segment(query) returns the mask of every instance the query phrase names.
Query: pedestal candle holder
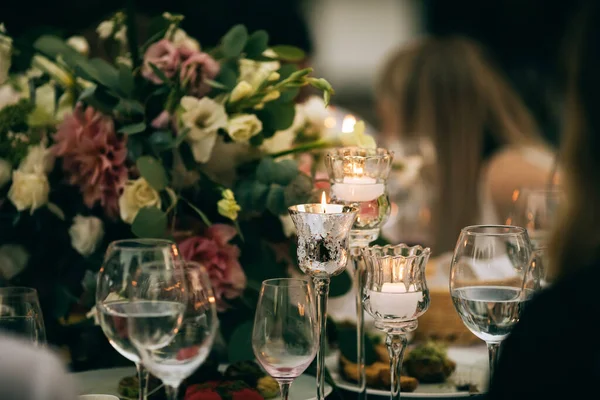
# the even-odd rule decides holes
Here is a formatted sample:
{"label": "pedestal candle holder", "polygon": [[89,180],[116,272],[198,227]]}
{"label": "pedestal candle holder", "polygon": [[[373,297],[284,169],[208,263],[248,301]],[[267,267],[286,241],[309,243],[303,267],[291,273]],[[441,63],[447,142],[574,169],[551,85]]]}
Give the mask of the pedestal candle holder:
{"label": "pedestal candle holder", "polygon": [[364,270],[364,264],[361,250],[379,237],[381,228],[386,221],[390,213],[390,204],[387,191],[387,180],[391,169],[393,158],[393,153],[383,148],[373,149],[366,149],[353,147],[337,148],[328,152],[325,158],[325,162],[329,175],[331,187],[330,192],[331,202],[356,207],[359,211],[350,233],[350,242],[354,281],[356,292],[357,332],[357,353],[359,400],[366,400],[367,394],[365,366],[365,356],[364,313],[362,305],[362,293]]}
{"label": "pedestal candle holder", "polygon": [[372,246],[362,250],[366,266],[366,272],[363,296],[363,307],[375,320],[375,327],[387,334],[386,340],[390,361],[391,386],[390,399],[395,400],[400,400],[400,380],[403,357],[407,342],[406,334],[415,330],[418,324],[417,320],[428,308],[430,303],[429,292],[426,282],[425,267],[430,255],[430,249],[419,246],[410,247],[404,244],[393,246]]}
{"label": "pedestal candle holder", "polygon": [[349,255],[349,233],[358,211],[356,208],[337,204],[306,204],[289,207],[289,212],[297,230],[297,254],[300,270],[312,277],[317,297],[317,318],[319,325],[319,346],[317,354],[317,400],[324,400],[324,381],[327,305],[329,286],[331,277],[339,274],[345,270]]}

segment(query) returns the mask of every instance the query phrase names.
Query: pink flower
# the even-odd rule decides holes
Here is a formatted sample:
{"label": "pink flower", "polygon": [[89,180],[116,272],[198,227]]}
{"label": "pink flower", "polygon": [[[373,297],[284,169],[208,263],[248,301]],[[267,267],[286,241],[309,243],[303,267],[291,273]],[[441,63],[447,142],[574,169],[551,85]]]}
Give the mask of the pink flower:
{"label": "pink flower", "polygon": [[240,251],[238,247],[227,243],[236,236],[236,231],[232,226],[223,224],[214,224],[206,230],[203,236],[194,236],[179,242],[179,248],[182,256],[185,260],[198,262],[204,265],[209,274],[217,302],[218,311],[223,311],[227,308],[226,299],[232,299],[241,295],[246,285],[246,277],[238,260]]}
{"label": "pink flower", "polygon": [[127,169],[125,163],[127,152],[125,137],[117,134],[112,119],[91,107],[84,108],[80,103],[74,110],[72,114],[65,117],[54,136],[55,145],[51,149],[54,155],[62,158],[62,167],[67,176],[69,183],[80,187],[86,206],[92,208],[98,201],[109,217],[114,218],[118,215],[118,199],[127,179]]}
{"label": "pink flower", "polygon": [[171,116],[169,112],[165,110],[163,110],[159,115],[152,120],[151,125],[154,128],[158,130],[159,129],[166,129],[170,124],[171,120]]}
{"label": "pink flower", "polygon": [[180,55],[178,50],[172,42],[166,39],[163,39],[158,42],[154,43],[148,47],[144,55],[144,61],[142,69],[142,76],[156,84],[160,84],[164,81],[157,76],[150,64],[154,64],[159,70],[163,72],[166,77],[170,78],[174,76],[180,63]]}
{"label": "pink flower", "polygon": [[180,47],[179,52],[182,62],[180,69],[180,78],[181,82],[186,82],[189,89],[189,93],[200,98],[210,92],[211,88],[206,82],[207,79],[213,80],[218,74],[220,70],[220,65],[209,55],[200,51],[192,50],[186,47]]}

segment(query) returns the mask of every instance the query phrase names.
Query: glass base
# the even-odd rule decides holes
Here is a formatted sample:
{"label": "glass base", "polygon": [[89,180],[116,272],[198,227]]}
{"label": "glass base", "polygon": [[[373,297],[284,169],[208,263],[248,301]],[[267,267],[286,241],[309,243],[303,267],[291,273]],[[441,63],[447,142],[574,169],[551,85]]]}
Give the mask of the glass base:
{"label": "glass base", "polygon": [[366,247],[372,242],[378,238],[380,234],[380,229],[354,229],[350,231],[350,242],[352,247]]}
{"label": "glass base", "polygon": [[418,320],[414,320],[399,322],[394,322],[382,320],[377,320],[374,324],[375,327],[380,330],[389,334],[405,334],[413,331],[417,328],[418,324]]}

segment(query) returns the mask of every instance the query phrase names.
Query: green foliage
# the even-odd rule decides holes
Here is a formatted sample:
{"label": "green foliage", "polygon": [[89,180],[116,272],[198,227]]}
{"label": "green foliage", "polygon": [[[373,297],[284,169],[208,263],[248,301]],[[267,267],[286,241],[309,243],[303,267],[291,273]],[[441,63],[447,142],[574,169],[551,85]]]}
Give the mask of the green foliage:
{"label": "green foliage", "polygon": [[272,46],[271,49],[277,54],[278,58],[285,61],[296,62],[302,61],[306,56],[303,50],[293,46],[285,45]]}
{"label": "green foliage", "polygon": [[133,96],[135,86],[135,82],[133,74],[131,70],[128,66],[120,64],[118,68],[119,68],[119,73],[118,77],[119,81],[119,86],[124,95],[129,98]]}
{"label": "green foliage", "polygon": [[249,179],[245,179],[238,182],[234,191],[236,200],[244,212],[254,211],[257,212],[263,212],[266,207],[266,199],[269,190],[269,186],[261,182]]}
{"label": "green foliage", "polygon": [[134,220],[131,228],[134,235],[140,238],[165,238],[167,227],[167,214],[158,208],[150,207],[145,207],[140,209]]}
{"label": "green foliage", "polygon": [[91,106],[100,111],[106,114],[111,115],[114,109],[119,103],[119,98],[109,93],[104,87],[100,86],[95,86],[84,90],[79,97],[79,101]]}
{"label": "green foliage", "polygon": [[283,102],[280,97],[279,101],[268,102],[263,110],[256,111],[256,115],[263,122],[263,130],[272,131],[278,131],[287,129],[292,125],[295,115],[295,108],[293,103],[287,102]]}
{"label": "green foliage", "polygon": [[242,51],[245,47],[248,40],[248,33],[246,27],[243,25],[235,25],[226,33],[222,39],[221,45],[223,54],[227,57],[238,57]]}
{"label": "green foliage", "polygon": [[28,114],[34,110],[34,106],[28,99],[23,99],[15,104],[6,106],[0,109],[0,133],[5,134],[10,131],[15,132],[23,132],[28,130],[27,121]]}
{"label": "green foliage", "polygon": [[269,157],[265,157],[260,162],[257,168],[256,173],[257,179],[261,182],[267,184],[273,183],[285,186],[289,184],[299,173],[296,161],[292,160],[288,160],[276,161]]}
{"label": "green foliage", "polygon": [[219,74],[216,78],[216,82],[220,85],[228,90],[232,90],[236,86],[238,73],[235,67],[224,63],[221,67]]}
{"label": "green foliage", "polygon": [[286,207],[296,204],[304,204],[310,201],[313,189],[313,183],[311,178],[304,174],[298,174],[286,187],[284,192],[285,196],[285,201]]}
{"label": "green foliage", "polygon": [[276,215],[280,215],[286,213],[287,209],[285,202],[285,198],[284,191],[283,187],[278,185],[271,185],[271,186],[267,195],[266,202],[267,209],[272,213]]}
{"label": "green foliage", "polygon": [[263,30],[259,30],[252,33],[249,37],[244,49],[245,54],[246,58],[250,59],[254,59],[260,57],[264,51],[268,48],[268,44],[269,36],[267,32]]}
{"label": "green foliage", "polygon": [[142,156],[137,159],[136,165],[141,175],[155,190],[160,191],[164,190],[168,183],[168,177],[166,172],[161,162],[158,160],[150,156]]}
{"label": "green foliage", "polygon": [[138,122],[140,123],[135,123],[121,127],[118,131],[119,132],[124,134],[131,135],[144,132],[145,131],[147,127],[145,122]]}

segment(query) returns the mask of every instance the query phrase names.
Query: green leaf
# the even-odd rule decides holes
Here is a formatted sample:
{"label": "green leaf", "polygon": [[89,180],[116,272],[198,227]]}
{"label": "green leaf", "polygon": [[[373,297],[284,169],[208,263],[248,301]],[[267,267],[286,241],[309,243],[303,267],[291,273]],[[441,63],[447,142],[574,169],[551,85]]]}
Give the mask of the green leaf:
{"label": "green leaf", "polygon": [[281,215],[287,213],[287,209],[285,205],[285,199],[284,190],[282,186],[278,185],[271,185],[266,200],[266,205],[268,210],[275,215]]}
{"label": "green leaf", "polygon": [[220,84],[226,88],[226,89],[231,90],[236,86],[237,82],[237,74],[235,69],[227,64],[222,64],[219,74],[216,78],[216,82]]}
{"label": "green leaf", "polygon": [[119,99],[106,91],[106,89],[100,86],[96,86],[83,90],[78,100],[84,103],[90,105],[98,110],[102,111],[103,113],[111,115],[114,109],[117,105],[119,103]]}
{"label": "green leaf", "polygon": [[293,81],[297,81],[313,72],[313,68],[305,68],[300,70],[299,70],[292,73],[288,78],[289,80]]}
{"label": "green leaf", "polygon": [[80,68],[87,65],[95,81],[111,89],[122,93],[119,78],[119,71],[115,67],[104,60],[99,58],[93,58],[95,59],[80,61],[78,64]]}
{"label": "green leaf", "polygon": [[350,275],[348,271],[344,271],[338,275],[331,278],[330,284],[330,288],[329,297],[335,297],[342,296],[348,293],[352,287],[352,280]]}
{"label": "green leaf", "polygon": [[55,60],[59,55],[68,63],[70,67],[74,68],[77,61],[86,59],[85,57],[79,53],[73,48],[70,46],[63,40],[58,37],[50,35],[42,35],[34,42],[33,47],[43,54]]}
{"label": "green leaf", "polygon": [[279,101],[283,103],[288,103],[293,102],[298,95],[301,89],[297,88],[289,88],[281,92],[281,97],[280,95]]}
{"label": "green leaf", "polygon": [[169,82],[169,80],[167,76],[165,75],[163,71],[158,68],[155,64],[151,63],[149,63],[150,66],[153,71],[162,82],[167,83]]}
{"label": "green leaf", "polygon": [[249,59],[253,59],[262,55],[263,52],[268,48],[268,44],[269,36],[267,32],[263,30],[259,30],[252,33],[248,39],[244,51],[246,53],[245,57]]}
{"label": "green leaf", "polygon": [[138,158],[142,156],[144,147],[144,141],[141,135],[139,136],[133,135],[128,137],[127,145],[128,157],[129,161],[135,162]]}
{"label": "green leaf", "polygon": [[207,84],[213,88],[226,90],[227,88],[228,87],[219,82],[209,79],[204,79],[203,82]]}
{"label": "green leaf", "polygon": [[234,363],[239,361],[254,360],[255,356],[252,349],[252,339],[253,321],[247,321],[236,328],[231,335],[228,345],[228,359],[229,363]]}
{"label": "green leaf", "polygon": [[225,34],[222,40],[222,46],[223,54],[227,57],[238,57],[244,48],[247,42],[248,38],[248,33],[246,27],[243,25],[235,25]]}
{"label": "green leaf", "polygon": [[255,147],[259,147],[263,142],[265,138],[262,133],[260,133],[252,137],[249,142],[251,146]]}
{"label": "green leaf", "polygon": [[261,182],[267,184],[275,183],[284,186],[288,185],[298,174],[297,163],[293,160],[284,160],[277,162],[269,157],[265,157],[260,162],[257,168],[256,173],[257,179]]}
{"label": "green leaf", "polygon": [[278,58],[285,61],[296,62],[302,61],[306,57],[305,52],[301,49],[293,46],[285,45],[271,46],[271,50],[277,54]]}
{"label": "green leaf", "polygon": [[280,75],[280,81],[283,80],[287,79],[290,75],[299,70],[298,66],[295,64],[285,64],[281,66],[281,68],[277,71]]}
{"label": "green leaf", "polygon": [[245,212],[263,212],[266,207],[266,198],[269,188],[266,184],[257,181],[249,180],[244,180],[239,183],[235,189],[235,197],[238,203]]}
{"label": "green leaf", "polygon": [[157,208],[151,207],[145,207],[140,209],[135,218],[131,227],[133,234],[140,238],[161,238],[165,237],[167,226],[167,216],[165,212]]}
{"label": "green leaf", "polygon": [[323,93],[323,98],[325,107],[326,107],[330,104],[331,94],[330,92],[326,91],[324,92]]}
{"label": "green leaf", "polygon": [[203,212],[188,200],[180,197],[190,208],[196,212],[206,226],[211,226],[212,224],[204,212]]}
{"label": "green leaf", "polygon": [[173,132],[169,131],[155,131],[150,135],[149,139],[148,139],[150,143],[157,151],[161,152],[172,148],[175,141],[173,136]]}
{"label": "green leaf", "polygon": [[162,191],[166,187],[168,183],[168,179],[167,174],[161,162],[154,158],[150,156],[142,156],[137,159],[136,165],[141,175],[154,189],[158,191]]}
{"label": "green leaf", "polygon": [[287,207],[297,204],[303,204],[309,202],[313,192],[313,183],[311,178],[304,174],[298,174],[285,188],[285,203]]}
{"label": "green leaf", "polygon": [[172,147],[175,148],[181,147],[180,146],[186,138],[191,128],[187,127],[186,128],[180,129],[174,142]]}
{"label": "green leaf", "polygon": [[143,132],[146,130],[147,126],[145,122],[139,122],[121,127],[118,131],[119,132],[127,135],[131,135]]}
{"label": "green leaf", "polygon": [[263,124],[263,130],[278,131],[285,130],[291,126],[294,120],[295,114],[295,108],[293,103],[285,103],[278,101],[267,103],[263,110],[256,111],[256,114]]}
{"label": "green leaf", "polygon": [[326,91],[333,92],[333,89],[331,85],[328,81],[323,78],[309,78],[309,83],[314,87],[320,90]]}
{"label": "green leaf", "polygon": [[118,104],[115,108],[115,112],[117,112],[125,116],[134,117],[138,117],[143,117],[145,113],[144,105],[137,100],[133,100],[121,98]]}
{"label": "green leaf", "polygon": [[133,95],[134,85],[134,78],[131,70],[127,65],[119,64],[119,86],[121,90],[127,97],[131,97]]}

